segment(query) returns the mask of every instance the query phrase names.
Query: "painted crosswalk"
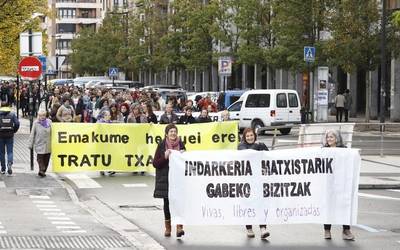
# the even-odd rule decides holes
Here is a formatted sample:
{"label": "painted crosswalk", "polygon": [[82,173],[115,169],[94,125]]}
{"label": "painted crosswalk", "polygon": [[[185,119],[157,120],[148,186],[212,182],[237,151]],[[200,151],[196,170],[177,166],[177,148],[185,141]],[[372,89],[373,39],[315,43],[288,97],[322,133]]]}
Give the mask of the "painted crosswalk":
{"label": "painted crosswalk", "polygon": [[[56,206],[58,205],[47,196],[35,196],[31,195],[30,197],[32,201],[48,220],[53,225],[64,234],[82,234],[87,232],[84,230],[67,216],[68,215]],[[0,229],[0,235],[1,233],[1,227]]]}
{"label": "painted crosswalk", "polygon": [[7,234],[7,230],[6,232],[4,225],[3,227],[2,222],[0,222],[0,234]]}
{"label": "painted crosswalk", "polygon": [[81,189],[85,189],[100,188],[102,187],[99,183],[94,180],[87,175],[85,174],[66,174],[65,176],[75,184],[77,188]]}

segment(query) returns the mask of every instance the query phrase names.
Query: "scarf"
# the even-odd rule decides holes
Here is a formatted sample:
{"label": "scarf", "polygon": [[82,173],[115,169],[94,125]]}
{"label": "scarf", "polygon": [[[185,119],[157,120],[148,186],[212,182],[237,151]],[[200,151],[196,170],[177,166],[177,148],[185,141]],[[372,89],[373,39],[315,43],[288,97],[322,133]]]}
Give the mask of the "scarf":
{"label": "scarf", "polygon": [[172,141],[167,138],[166,139],[166,149],[177,150],[179,151],[180,149],[179,144],[180,146],[180,141],[179,137],[174,141]]}
{"label": "scarf", "polygon": [[51,124],[50,120],[46,118],[47,119],[42,120],[38,120],[38,123],[45,128],[49,128]]}

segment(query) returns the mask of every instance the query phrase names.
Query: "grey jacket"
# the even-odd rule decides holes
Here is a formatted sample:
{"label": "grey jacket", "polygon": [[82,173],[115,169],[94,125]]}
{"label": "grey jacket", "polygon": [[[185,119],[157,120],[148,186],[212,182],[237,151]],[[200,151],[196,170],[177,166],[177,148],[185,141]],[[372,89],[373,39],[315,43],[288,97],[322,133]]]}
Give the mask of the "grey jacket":
{"label": "grey jacket", "polygon": [[37,120],[33,123],[31,134],[30,134],[28,147],[30,148],[34,148],[35,152],[38,154],[44,154],[51,153],[51,125],[48,129],[39,124]]}

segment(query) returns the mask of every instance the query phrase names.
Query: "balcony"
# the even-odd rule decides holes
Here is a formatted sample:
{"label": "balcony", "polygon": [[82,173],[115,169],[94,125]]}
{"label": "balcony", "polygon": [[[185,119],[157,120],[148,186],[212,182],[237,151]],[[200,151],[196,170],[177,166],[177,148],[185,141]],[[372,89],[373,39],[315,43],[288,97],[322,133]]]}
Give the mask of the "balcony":
{"label": "balcony", "polygon": [[70,40],[75,39],[73,38],[77,35],[74,33],[56,33],[56,35],[55,35],[57,39]]}
{"label": "balcony", "polygon": [[55,4],[55,7],[56,9],[61,8],[70,8],[87,9],[101,9],[102,7],[102,6],[101,2],[83,2],[83,0],[82,1],[72,2],[59,2]]}
{"label": "balcony", "polygon": [[75,17],[77,18],[64,18],[58,19],[57,17],[56,22],[58,24],[62,23],[65,24],[100,24],[101,22],[101,18],[81,18]]}

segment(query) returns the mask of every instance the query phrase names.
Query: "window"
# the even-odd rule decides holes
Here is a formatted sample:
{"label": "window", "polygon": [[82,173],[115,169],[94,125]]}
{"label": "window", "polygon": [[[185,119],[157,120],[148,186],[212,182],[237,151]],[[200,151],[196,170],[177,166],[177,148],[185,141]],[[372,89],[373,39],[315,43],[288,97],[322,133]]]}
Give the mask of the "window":
{"label": "window", "polygon": [[114,6],[118,6],[119,4],[119,0],[114,0]]}
{"label": "window", "polygon": [[76,10],[74,9],[58,9],[58,18],[75,18],[76,14]]}
{"label": "window", "polygon": [[299,106],[298,102],[297,95],[293,93],[289,93],[288,95],[289,103],[289,107],[297,107]]}
{"label": "window", "polygon": [[231,106],[229,107],[228,111],[240,111],[242,104],[241,100],[240,102],[235,103]]}
{"label": "window", "polygon": [[287,106],[287,98],[285,93],[281,93],[277,94],[277,107],[280,108],[286,108]]}
{"label": "window", "polygon": [[71,47],[71,40],[57,40],[57,43],[56,48],[59,49],[70,49]]}
{"label": "window", "polygon": [[58,24],[57,27],[57,33],[75,33],[76,31],[76,25],[74,24]]}
{"label": "window", "polygon": [[270,105],[270,94],[250,94],[247,99],[246,102],[245,107],[257,107],[255,108],[264,107],[269,107]]}

